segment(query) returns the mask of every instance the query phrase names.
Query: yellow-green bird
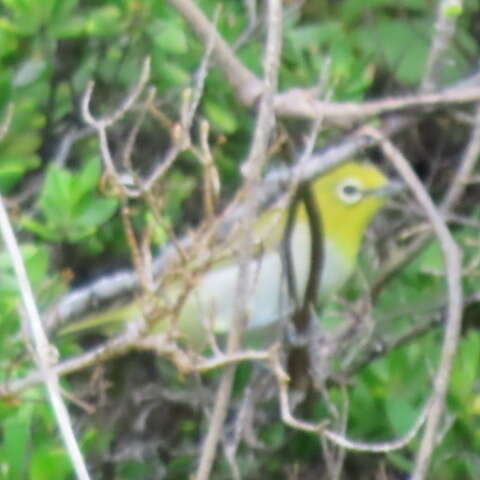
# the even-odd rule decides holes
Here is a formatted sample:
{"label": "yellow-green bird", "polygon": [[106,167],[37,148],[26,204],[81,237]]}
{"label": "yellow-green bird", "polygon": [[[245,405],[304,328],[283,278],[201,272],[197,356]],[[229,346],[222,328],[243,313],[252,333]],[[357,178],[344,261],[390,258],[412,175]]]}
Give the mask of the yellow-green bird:
{"label": "yellow-green bird", "polygon": [[[378,168],[368,163],[349,162],[327,172],[312,183],[311,188],[312,196],[319,212],[321,223],[323,259],[319,281],[318,297],[323,301],[341,288],[354,271],[363,236],[369,224],[392,192],[397,189]],[[251,260],[252,282],[248,326],[250,332],[272,326],[292,313],[292,304],[288,292],[281,246],[288,217],[286,210],[271,209],[262,214],[255,224],[253,232],[257,255]],[[233,319],[239,269],[236,257],[224,262],[203,274],[185,302],[177,324],[181,333],[187,341],[199,346],[205,337],[203,329],[206,323],[212,324],[217,334],[226,333]],[[303,297],[310,271],[311,235],[308,216],[304,205],[300,204],[296,213],[289,243],[296,286],[299,293]],[[115,312],[110,312],[65,330],[72,331],[134,315],[131,308],[123,308]],[[178,288],[172,287],[170,291],[162,292],[170,301],[174,300]]]}

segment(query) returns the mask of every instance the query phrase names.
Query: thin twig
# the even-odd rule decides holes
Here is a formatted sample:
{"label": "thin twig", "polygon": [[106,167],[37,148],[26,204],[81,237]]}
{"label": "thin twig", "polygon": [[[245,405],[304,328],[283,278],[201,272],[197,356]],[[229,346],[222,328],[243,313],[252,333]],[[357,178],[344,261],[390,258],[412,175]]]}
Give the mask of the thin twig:
{"label": "thin twig", "polygon": [[456,20],[458,15],[449,13],[449,9],[455,6],[461,9],[462,0],[438,0],[437,11],[437,15],[434,30],[434,34],[428,56],[424,75],[421,86],[421,91],[426,92],[431,92],[438,86],[441,67],[446,63],[447,50],[451,40],[455,32],[455,28]]}
{"label": "thin twig", "polygon": [[9,103],[7,107],[5,115],[0,125],[0,142],[5,137],[9,130],[13,116],[14,110],[14,105],[13,103]]}
{"label": "thin twig", "polygon": [[461,162],[445,196],[441,205],[441,209],[445,214],[450,212],[463,194],[480,156],[480,103],[478,103],[476,108],[473,127],[471,131],[469,143],[468,144],[463,155]]}
{"label": "thin twig", "polygon": [[121,175],[118,171],[108,145],[107,128],[112,125],[124,116],[132,107],[145,87],[150,75],[150,59],[148,56],[144,61],[137,83],[119,106],[108,115],[96,119],[91,112],[90,108],[94,85],[94,81],[90,81],[82,98],[81,107],[82,115],[85,122],[97,131],[101,153],[107,174],[119,189],[121,194],[125,197],[135,197],[139,196],[139,192],[128,187],[129,182],[125,182]]}
{"label": "thin twig", "polygon": [[[468,103],[473,101],[480,100],[480,90],[477,77],[466,85],[460,85],[456,88],[450,88],[434,93],[424,93],[364,102],[360,103],[348,102],[329,102],[317,100],[315,91],[306,89],[294,89],[275,95],[275,113],[279,116],[288,116],[308,118],[315,118],[320,115],[327,121],[343,124],[371,116],[418,107],[439,106],[451,103]],[[209,38],[214,38],[213,58],[225,76],[235,92],[238,99],[248,106],[252,106],[262,90],[261,81],[246,68],[239,60],[232,49],[218,33],[212,24],[192,0],[169,0],[169,2],[179,13],[183,17],[203,43],[207,44]]]}
{"label": "thin twig", "polygon": [[142,191],[150,191],[155,184],[162,178],[171,167],[180,153],[191,145],[190,132],[204,89],[211,57],[213,52],[215,27],[220,11],[218,7],[215,12],[214,21],[210,35],[206,43],[205,51],[199,67],[194,77],[195,79],[193,88],[185,90],[182,104],[180,124],[175,132],[173,145],[169,149],[160,163],[153,168],[143,183]]}
{"label": "thin twig", "polygon": [[117,107],[109,114],[100,118],[95,118],[90,111],[90,105],[95,83],[91,80],[88,84],[82,99],[81,106],[82,114],[87,124],[88,124],[95,128],[99,126],[106,128],[112,125],[122,118],[132,107],[145,87],[149,79],[151,62],[150,57],[146,57],[143,62],[138,81],[129,93]]}
{"label": "thin twig", "polygon": [[[138,289],[138,278],[133,270],[123,270],[97,279],[86,285],[72,291],[60,299],[47,315],[46,322],[48,329],[54,329],[82,316],[86,316],[99,308],[113,303],[120,299],[124,300],[131,297]],[[267,207],[285,191],[285,186],[289,185],[292,178],[302,181],[309,181],[344,162],[363,149],[377,142],[355,132],[347,136],[340,141],[332,144],[312,154],[307,163],[295,164],[289,168],[278,168],[269,172],[259,187],[260,202],[262,207]],[[165,272],[177,256],[179,248],[169,243],[154,260],[154,274],[158,276]],[[412,120],[407,117],[400,116],[391,118],[384,122],[384,135],[392,135],[410,125]],[[224,217],[218,228],[218,232],[228,232],[230,228],[242,215],[237,208]],[[188,236],[178,240],[179,245],[184,248],[192,244],[193,236]]]}
{"label": "thin twig", "polygon": [[68,411],[63,401],[57,376],[52,368],[56,351],[49,343],[43,327],[20,250],[1,196],[0,197],[0,229],[14,269],[26,314],[35,355],[35,360],[40,372],[41,377],[46,387],[52,408],[62,435],[64,443],[77,476],[81,480],[90,480],[87,468],[75,436]]}
{"label": "thin twig", "polygon": [[272,359],[272,368],[276,378],[279,391],[279,397],[281,414],[283,422],[295,429],[317,434],[325,436],[329,440],[337,446],[350,450],[361,452],[373,452],[377,453],[394,451],[405,447],[416,436],[424,422],[426,417],[431,410],[430,402],[427,403],[414,424],[406,434],[399,438],[392,441],[378,442],[365,442],[350,439],[343,434],[334,431],[327,428],[327,421],[323,421],[316,423],[309,422],[295,418],[291,411],[289,403],[288,386],[289,378],[281,365],[278,355],[273,352]]}
{"label": "thin twig", "polygon": [[239,99],[248,105],[252,105],[262,91],[262,82],[244,66],[242,64],[235,55],[232,49],[220,35],[214,26],[207,18],[195,3],[190,0],[167,0],[182,16],[188,23],[197,36],[198,36],[206,46],[211,38],[214,42],[213,56],[217,64],[226,76],[229,82]]}
{"label": "thin twig", "polygon": [[[257,208],[257,202],[254,194],[264,165],[267,159],[268,145],[274,127],[273,99],[277,86],[277,79],[281,46],[282,16],[281,0],[269,0],[267,15],[267,37],[264,58],[264,87],[255,128],[254,136],[248,157],[242,166],[242,172],[245,178],[246,212],[242,223],[239,271],[233,318],[227,341],[227,355],[234,354],[239,348],[248,313],[247,302],[249,292],[252,282],[250,260],[253,246],[251,230],[255,217]],[[209,424],[208,432],[203,445],[195,480],[207,480],[210,474],[227,411],[235,372],[235,364],[226,369],[222,376],[216,395],[213,412]]]}
{"label": "thin twig", "polygon": [[428,413],[425,430],[415,465],[412,480],[423,480],[427,472],[434,447],[437,429],[444,406],[445,397],[448,386],[452,364],[459,340],[461,326],[463,302],[463,297],[461,277],[461,254],[441,214],[434,204],[431,198],[405,158],[379,131],[372,128],[364,131],[378,140],[384,154],[391,162],[406,182],[423,208],[438,239],[444,258],[448,291],[448,303],[446,319],[446,325],[440,363],[434,380],[433,391],[431,398],[431,407]]}
{"label": "thin twig", "polygon": [[127,138],[122,154],[122,162],[125,169],[130,171],[132,176],[136,176],[136,175],[133,169],[131,158],[134,147],[141,127],[145,119],[147,113],[153,105],[156,93],[156,87],[150,87],[147,92],[145,100],[140,107],[140,111]]}
{"label": "thin twig", "polygon": [[[445,218],[450,218],[452,211],[464,193],[480,156],[480,102],[476,108],[476,114],[474,120],[474,126],[471,132],[469,141],[462,156],[459,168],[457,170],[440,205],[440,210]],[[396,251],[394,255],[381,270],[373,283],[371,295],[375,298],[393,277],[394,278],[396,273],[409,264],[430,241],[432,237],[431,230],[421,234],[404,250]]]}

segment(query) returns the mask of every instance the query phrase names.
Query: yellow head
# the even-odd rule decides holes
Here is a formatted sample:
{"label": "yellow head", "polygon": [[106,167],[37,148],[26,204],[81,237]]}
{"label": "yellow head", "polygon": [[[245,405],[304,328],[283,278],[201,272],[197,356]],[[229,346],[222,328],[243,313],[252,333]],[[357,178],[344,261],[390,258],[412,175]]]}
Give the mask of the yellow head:
{"label": "yellow head", "polygon": [[373,164],[349,162],[327,173],[314,182],[312,188],[322,219],[324,238],[334,243],[347,258],[354,260],[357,254],[365,230],[376,213],[384,204],[390,190],[388,180]]}

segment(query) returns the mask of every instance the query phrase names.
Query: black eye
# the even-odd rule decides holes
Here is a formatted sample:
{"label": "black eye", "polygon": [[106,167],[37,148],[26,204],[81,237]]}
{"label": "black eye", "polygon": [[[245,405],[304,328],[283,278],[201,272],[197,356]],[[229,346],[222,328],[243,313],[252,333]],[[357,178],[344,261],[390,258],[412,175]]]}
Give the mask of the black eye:
{"label": "black eye", "polygon": [[362,190],[360,182],[357,179],[351,178],[343,180],[336,188],[337,194],[341,201],[348,204],[353,204],[359,201],[362,197]]}
{"label": "black eye", "polygon": [[359,191],[358,187],[350,184],[351,185],[344,185],[342,190],[344,194],[345,195],[349,196],[356,195]]}

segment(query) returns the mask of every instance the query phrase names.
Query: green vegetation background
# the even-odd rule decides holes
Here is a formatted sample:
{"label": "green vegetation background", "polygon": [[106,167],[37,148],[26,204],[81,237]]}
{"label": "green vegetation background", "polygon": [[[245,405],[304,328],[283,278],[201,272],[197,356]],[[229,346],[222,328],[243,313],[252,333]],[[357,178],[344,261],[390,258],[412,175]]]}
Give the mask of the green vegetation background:
{"label": "green vegetation background", "polygon": [[[38,299],[43,309],[70,288],[129,264],[129,255],[118,214],[118,200],[100,188],[101,170],[97,139],[87,130],[65,159],[59,155],[62,139],[85,129],[79,111],[79,100],[88,80],[95,79],[94,111],[100,113],[115,105],[135,82],[144,56],[152,56],[151,84],[157,88],[161,112],[175,121],[182,89],[190,84],[204,50],[180,16],[162,0],[1,0],[0,5],[0,113],[13,101],[16,107],[10,131],[0,146],[0,189],[14,207],[14,220]],[[287,2],[280,81],[281,88],[316,85],[325,57],[331,58],[330,82],[334,100],[360,100],[414,90],[422,77],[433,28],[434,2],[419,0],[317,0],[295,9],[295,2]],[[349,407],[348,432],[352,437],[372,441],[401,436],[411,425],[429,393],[442,333],[434,328],[431,332],[375,361],[359,372],[348,387]],[[165,444],[146,455],[147,438],[129,440],[144,446],[138,459],[133,454],[107,459],[121,433],[125,420],[114,423],[89,421],[79,408],[71,406],[78,415],[81,444],[94,469],[94,479],[186,478],[196,461],[192,452],[206,426],[200,412],[181,407],[176,408],[176,435],[165,435]],[[480,335],[476,309],[471,307],[452,378],[445,431],[434,458],[432,480],[480,479]],[[0,403],[0,479],[67,480],[73,477],[42,387]],[[238,103],[220,72],[211,69],[199,111],[212,125],[212,148],[227,198],[238,180],[238,166],[249,144],[254,114]],[[245,478],[282,478],[296,469],[305,478],[322,468],[321,449],[317,438],[293,432],[280,424],[275,404],[270,404],[270,420],[259,434],[271,449],[258,455],[245,447],[238,456]],[[374,311],[378,317],[442,297],[442,261],[434,245],[399,275],[384,293]],[[22,341],[16,284],[6,254],[0,250],[0,382],[23,376],[33,367]],[[188,155],[183,155],[168,178],[165,221],[179,230],[198,219],[199,165]],[[442,76],[445,85],[460,80],[478,66],[480,12],[476,0],[466,1]],[[346,478],[372,478],[382,461],[394,478],[407,478],[418,442],[414,441],[406,450],[386,455],[348,455]],[[132,161],[141,172],[158,160],[168,145],[168,120],[147,119]],[[438,156],[453,159],[467,141],[468,127],[456,126],[440,143],[441,122],[433,116],[424,120],[424,143]],[[243,2],[225,0],[217,28],[232,45],[248,25]],[[260,74],[263,31],[261,25],[237,53],[246,66]],[[459,226],[455,233],[465,250],[467,263],[478,255],[478,229]],[[109,131],[113,151],[118,151],[136,116],[131,115]],[[412,161],[429,181],[429,155],[409,147],[409,136],[402,139]],[[467,293],[475,293],[479,273],[474,267],[464,279]],[[139,229],[153,220],[144,205],[138,204],[137,225]],[[417,316],[398,313],[396,330],[413,324]],[[212,18],[217,0],[200,0],[196,3]],[[285,127],[299,137],[306,124],[286,121]],[[61,343],[62,354],[73,354],[81,349],[72,341]],[[226,462],[219,460],[215,478],[229,478]],[[328,128],[321,136],[320,145],[338,137],[339,132]],[[309,414],[321,418],[326,408],[318,401]],[[465,216],[478,220],[478,207],[465,206]],[[332,402],[342,406],[341,391],[331,389]],[[157,229],[155,238],[158,249],[166,239],[165,232]],[[109,401],[125,401],[115,386]],[[75,385],[66,380],[64,388],[75,391]],[[182,383],[170,372],[173,384]]]}

